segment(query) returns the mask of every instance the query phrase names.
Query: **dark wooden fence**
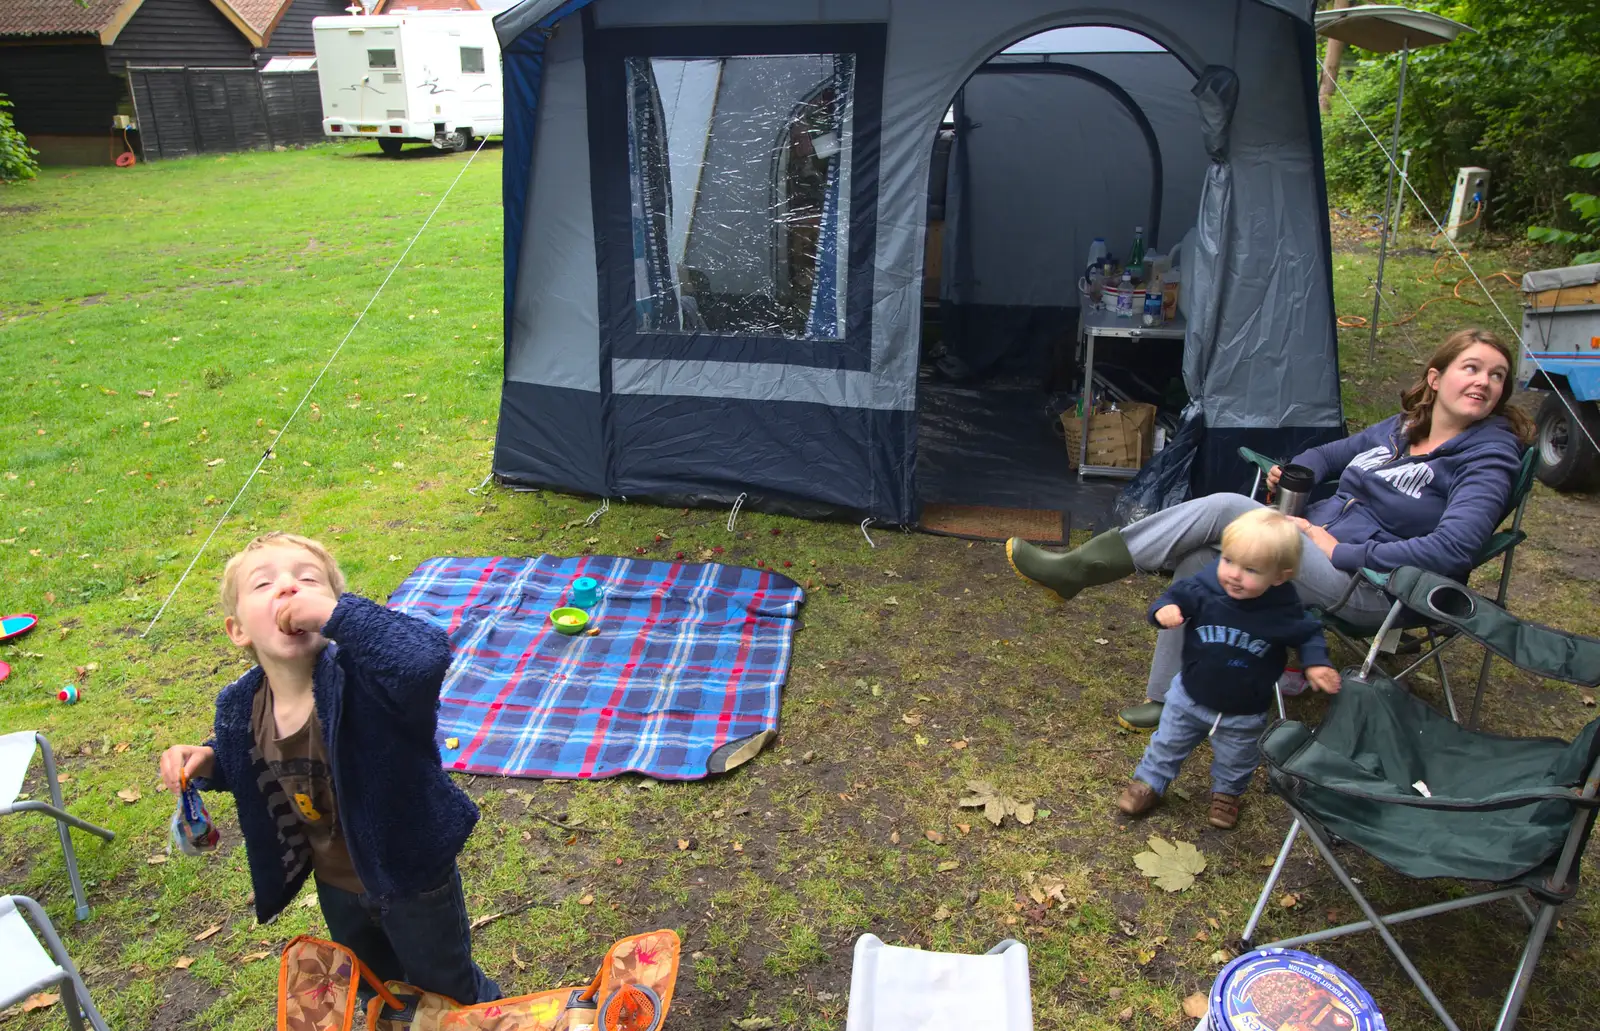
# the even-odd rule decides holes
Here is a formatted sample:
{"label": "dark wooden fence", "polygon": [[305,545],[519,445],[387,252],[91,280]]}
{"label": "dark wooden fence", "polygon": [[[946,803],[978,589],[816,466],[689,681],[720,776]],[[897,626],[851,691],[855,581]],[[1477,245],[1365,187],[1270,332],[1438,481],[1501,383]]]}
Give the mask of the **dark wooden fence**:
{"label": "dark wooden fence", "polygon": [[306,144],[325,139],[321,126],[321,103],[316,71],[262,73],[253,68],[128,67],[128,72],[145,160]]}

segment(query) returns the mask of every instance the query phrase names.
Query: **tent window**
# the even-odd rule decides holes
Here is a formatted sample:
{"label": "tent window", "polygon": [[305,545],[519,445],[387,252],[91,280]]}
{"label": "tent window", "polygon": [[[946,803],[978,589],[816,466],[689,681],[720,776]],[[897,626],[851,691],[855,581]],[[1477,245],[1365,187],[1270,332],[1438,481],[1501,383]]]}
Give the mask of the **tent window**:
{"label": "tent window", "polygon": [[481,74],[485,72],[484,49],[480,47],[460,47],[460,53],[461,73],[466,74]]}
{"label": "tent window", "polygon": [[628,134],[637,329],[649,333],[699,333],[807,340],[844,339],[855,65],[853,55],[807,54],[703,58],[627,58]]}
{"label": "tent window", "polygon": [[396,50],[392,49],[369,49],[367,52],[369,68],[375,69],[384,68],[391,69],[397,67]]}

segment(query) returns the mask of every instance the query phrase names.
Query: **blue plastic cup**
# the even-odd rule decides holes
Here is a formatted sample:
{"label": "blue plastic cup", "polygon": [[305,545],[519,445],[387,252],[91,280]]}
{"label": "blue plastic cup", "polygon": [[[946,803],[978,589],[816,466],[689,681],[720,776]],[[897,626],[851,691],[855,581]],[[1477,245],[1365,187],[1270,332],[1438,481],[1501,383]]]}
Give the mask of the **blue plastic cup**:
{"label": "blue plastic cup", "polygon": [[599,597],[599,583],[593,578],[585,576],[577,578],[573,581],[571,588],[570,603],[573,607],[588,609],[596,605]]}

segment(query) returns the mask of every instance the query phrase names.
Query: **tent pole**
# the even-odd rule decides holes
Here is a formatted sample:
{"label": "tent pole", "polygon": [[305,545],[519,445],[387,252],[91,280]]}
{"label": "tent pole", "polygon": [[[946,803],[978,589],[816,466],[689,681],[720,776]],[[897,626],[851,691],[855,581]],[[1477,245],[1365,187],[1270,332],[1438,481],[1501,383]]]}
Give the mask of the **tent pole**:
{"label": "tent pole", "polygon": [[1395,172],[1395,157],[1398,153],[1406,76],[1409,52],[1408,41],[1404,41],[1400,53],[1400,64],[1395,116],[1391,146],[1387,155],[1388,170],[1384,213],[1381,225],[1380,247],[1375,285],[1375,297],[1369,332],[1369,361],[1375,361],[1383,279],[1390,228],[1390,216],[1393,199]]}

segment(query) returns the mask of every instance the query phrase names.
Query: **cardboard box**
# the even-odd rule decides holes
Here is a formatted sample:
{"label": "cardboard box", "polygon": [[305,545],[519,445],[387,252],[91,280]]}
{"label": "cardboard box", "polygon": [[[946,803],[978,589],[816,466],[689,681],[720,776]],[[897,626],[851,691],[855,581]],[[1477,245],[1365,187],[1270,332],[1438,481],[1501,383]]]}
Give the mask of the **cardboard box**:
{"label": "cardboard box", "polygon": [[[1155,405],[1136,402],[1122,402],[1113,412],[1108,404],[1092,415],[1090,420],[1087,465],[1139,469],[1152,455],[1154,426],[1156,411]],[[1077,469],[1084,420],[1075,414],[1061,415],[1069,461],[1069,468]]]}

